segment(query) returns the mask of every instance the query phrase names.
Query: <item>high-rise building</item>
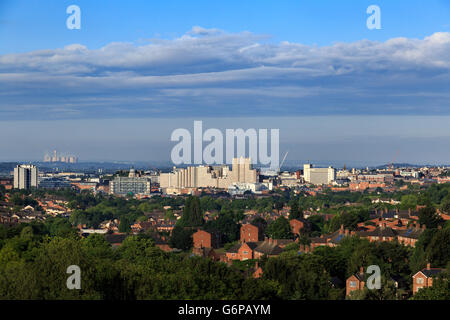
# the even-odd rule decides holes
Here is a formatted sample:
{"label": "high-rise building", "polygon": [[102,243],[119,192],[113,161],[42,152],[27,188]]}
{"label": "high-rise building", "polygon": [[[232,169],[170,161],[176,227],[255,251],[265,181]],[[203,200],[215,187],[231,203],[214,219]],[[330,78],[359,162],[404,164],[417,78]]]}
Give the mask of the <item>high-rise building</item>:
{"label": "high-rise building", "polygon": [[251,159],[242,157],[232,159],[232,167],[231,171],[227,165],[213,166],[207,166],[201,165],[196,167],[192,166],[185,168],[174,168],[172,172],[168,173],[162,173],[160,176],[160,185],[162,189],[173,188],[215,188],[226,189],[234,183],[257,183],[257,175],[256,170],[252,168]]}
{"label": "high-rise building", "polygon": [[325,184],[329,184],[333,181],[335,180],[335,169],[330,166],[331,167],[325,168],[313,168],[313,164],[304,164],[303,177],[306,182],[317,185]]}
{"label": "high-rise building", "polygon": [[14,188],[19,189],[28,189],[34,187],[38,188],[38,170],[36,166],[32,165],[18,165],[14,170]]}

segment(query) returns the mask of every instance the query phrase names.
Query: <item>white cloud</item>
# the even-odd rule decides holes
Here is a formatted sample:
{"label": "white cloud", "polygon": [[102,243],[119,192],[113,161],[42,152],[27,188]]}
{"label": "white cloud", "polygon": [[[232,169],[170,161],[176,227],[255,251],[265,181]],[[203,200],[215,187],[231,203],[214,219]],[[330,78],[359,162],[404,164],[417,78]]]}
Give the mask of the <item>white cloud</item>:
{"label": "white cloud", "polygon": [[73,44],[60,49],[50,49],[17,54],[0,55],[0,117],[22,118],[26,109],[29,117],[56,118],[88,117],[120,117],[121,113],[138,117],[164,113],[164,108],[179,113],[209,115],[251,115],[256,113],[271,114],[354,114],[449,114],[448,89],[450,82],[450,33],[439,32],[422,39],[397,38],[382,42],[364,40],[319,47],[287,42],[276,44],[266,41],[267,37],[246,32],[232,33],[195,26],[182,37],[171,40],[155,40],[145,45],[130,43],[112,43],[100,49],[92,50],[81,44]]}

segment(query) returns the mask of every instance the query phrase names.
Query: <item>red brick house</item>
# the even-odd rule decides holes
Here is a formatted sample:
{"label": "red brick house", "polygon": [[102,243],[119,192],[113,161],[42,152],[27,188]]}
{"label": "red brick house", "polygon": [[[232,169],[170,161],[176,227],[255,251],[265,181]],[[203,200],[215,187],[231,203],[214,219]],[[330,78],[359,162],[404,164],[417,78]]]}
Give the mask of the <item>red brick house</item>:
{"label": "red brick house", "polygon": [[194,255],[206,258],[209,258],[213,260],[214,261],[218,261],[222,260],[220,254],[216,253],[213,248],[209,247],[198,247],[196,248],[194,247],[192,252]]}
{"label": "red brick house", "polygon": [[220,245],[220,236],[216,233],[211,233],[203,230],[199,230],[193,234],[193,244],[194,248],[218,248]]}
{"label": "red brick house", "polygon": [[260,278],[262,276],[263,272],[262,268],[258,265],[258,262],[256,262],[255,267],[253,274],[253,277],[256,278]]}
{"label": "red brick house", "polygon": [[375,230],[367,232],[361,232],[357,234],[362,238],[366,238],[371,242],[391,241],[395,240],[397,236],[397,232],[391,228],[386,226],[386,222],[385,224],[384,222],[379,224],[380,225],[375,228]]}
{"label": "red brick house", "polygon": [[404,230],[398,232],[398,241],[404,245],[408,245],[415,248],[415,244],[418,240],[420,236],[423,232],[425,230],[425,226],[422,228],[412,225],[411,228]]}
{"label": "red brick house", "polygon": [[289,222],[289,223],[291,227],[292,233],[295,235],[299,235],[302,228],[303,229],[305,226],[304,222],[298,219],[291,219]]}
{"label": "red brick house", "polygon": [[426,268],[425,268],[413,275],[412,280],[413,278],[413,295],[417,293],[420,289],[424,288],[431,287],[433,283],[433,278],[435,277],[443,271],[443,269],[437,268],[431,268],[431,267],[430,263],[428,263]]}
{"label": "red brick house", "polygon": [[256,242],[245,242],[237,244],[229,249],[226,254],[228,260],[238,260],[259,259],[265,255],[269,257],[275,257],[279,255],[284,250],[274,241],[270,239],[269,240]]}
{"label": "red brick house", "polygon": [[359,273],[356,273],[349,277],[346,281],[346,296],[349,296],[351,292],[358,290],[362,290],[363,289],[365,285],[364,276],[364,272],[363,267],[361,267]]}
{"label": "red brick house", "polygon": [[253,242],[245,242],[240,245],[238,252],[241,261],[244,260],[253,259],[254,257],[254,250],[257,246],[257,243]]}
{"label": "red brick house", "polygon": [[315,249],[317,247],[321,246],[325,246],[334,247],[338,245],[340,241],[346,237],[353,235],[348,229],[344,229],[344,225],[341,225],[340,229],[329,235],[323,235],[320,237],[315,237],[311,238],[311,245],[310,243],[311,250]]}
{"label": "red brick house", "polygon": [[228,249],[226,253],[226,257],[227,261],[237,260],[241,260],[238,252],[240,248],[240,244],[237,244]]}
{"label": "red brick house", "polygon": [[243,242],[255,242],[262,241],[264,238],[263,231],[261,227],[251,224],[245,224],[241,226],[240,233],[240,241]]}

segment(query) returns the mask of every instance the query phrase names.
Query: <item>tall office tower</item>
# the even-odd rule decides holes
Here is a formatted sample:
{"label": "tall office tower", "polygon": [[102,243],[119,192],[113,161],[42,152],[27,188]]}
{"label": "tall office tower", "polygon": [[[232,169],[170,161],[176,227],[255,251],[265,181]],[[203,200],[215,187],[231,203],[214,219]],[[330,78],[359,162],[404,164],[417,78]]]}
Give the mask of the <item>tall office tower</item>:
{"label": "tall office tower", "polygon": [[28,189],[34,187],[38,188],[38,170],[36,166],[32,165],[18,165],[14,170],[14,188],[19,189]]}

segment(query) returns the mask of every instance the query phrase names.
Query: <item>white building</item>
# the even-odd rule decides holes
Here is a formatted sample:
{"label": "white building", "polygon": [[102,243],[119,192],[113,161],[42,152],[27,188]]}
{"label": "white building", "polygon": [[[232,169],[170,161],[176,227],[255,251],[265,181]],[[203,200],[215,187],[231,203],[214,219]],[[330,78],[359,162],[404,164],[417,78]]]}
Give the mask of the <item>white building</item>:
{"label": "white building", "polygon": [[28,189],[34,187],[38,188],[38,170],[36,166],[32,165],[18,165],[14,170],[14,188],[19,189]]}
{"label": "white building", "polygon": [[256,194],[260,193],[265,190],[272,190],[272,184],[262,183],[234,183],[228,187],[228,193],[230,193],[230,195],[239,195],[243,194],[247,191],[249,191]]}
{"label": "white building", "polygon": [[177,188],[175,189],[190,188],[214,188],[225,189],[234,183],[256,183],[258,179],[256,170],[251,167],[251,158],[233,158],[231,171],[227,165],[215,166],[207,166],[201,165],[196,167],[192,166],[185,168],[174,168],[172,173],[162,173],[160,176],[160,185],[162,189]]}
{"label": "white building", "polygon": [[317,185],[325,184],[329,184],[333,182],[335,179],[335,169],[330,166],[331,167],[325,168],[313,168],[313,164],[304,164],[304,166],[303,177],[306,182]]}

